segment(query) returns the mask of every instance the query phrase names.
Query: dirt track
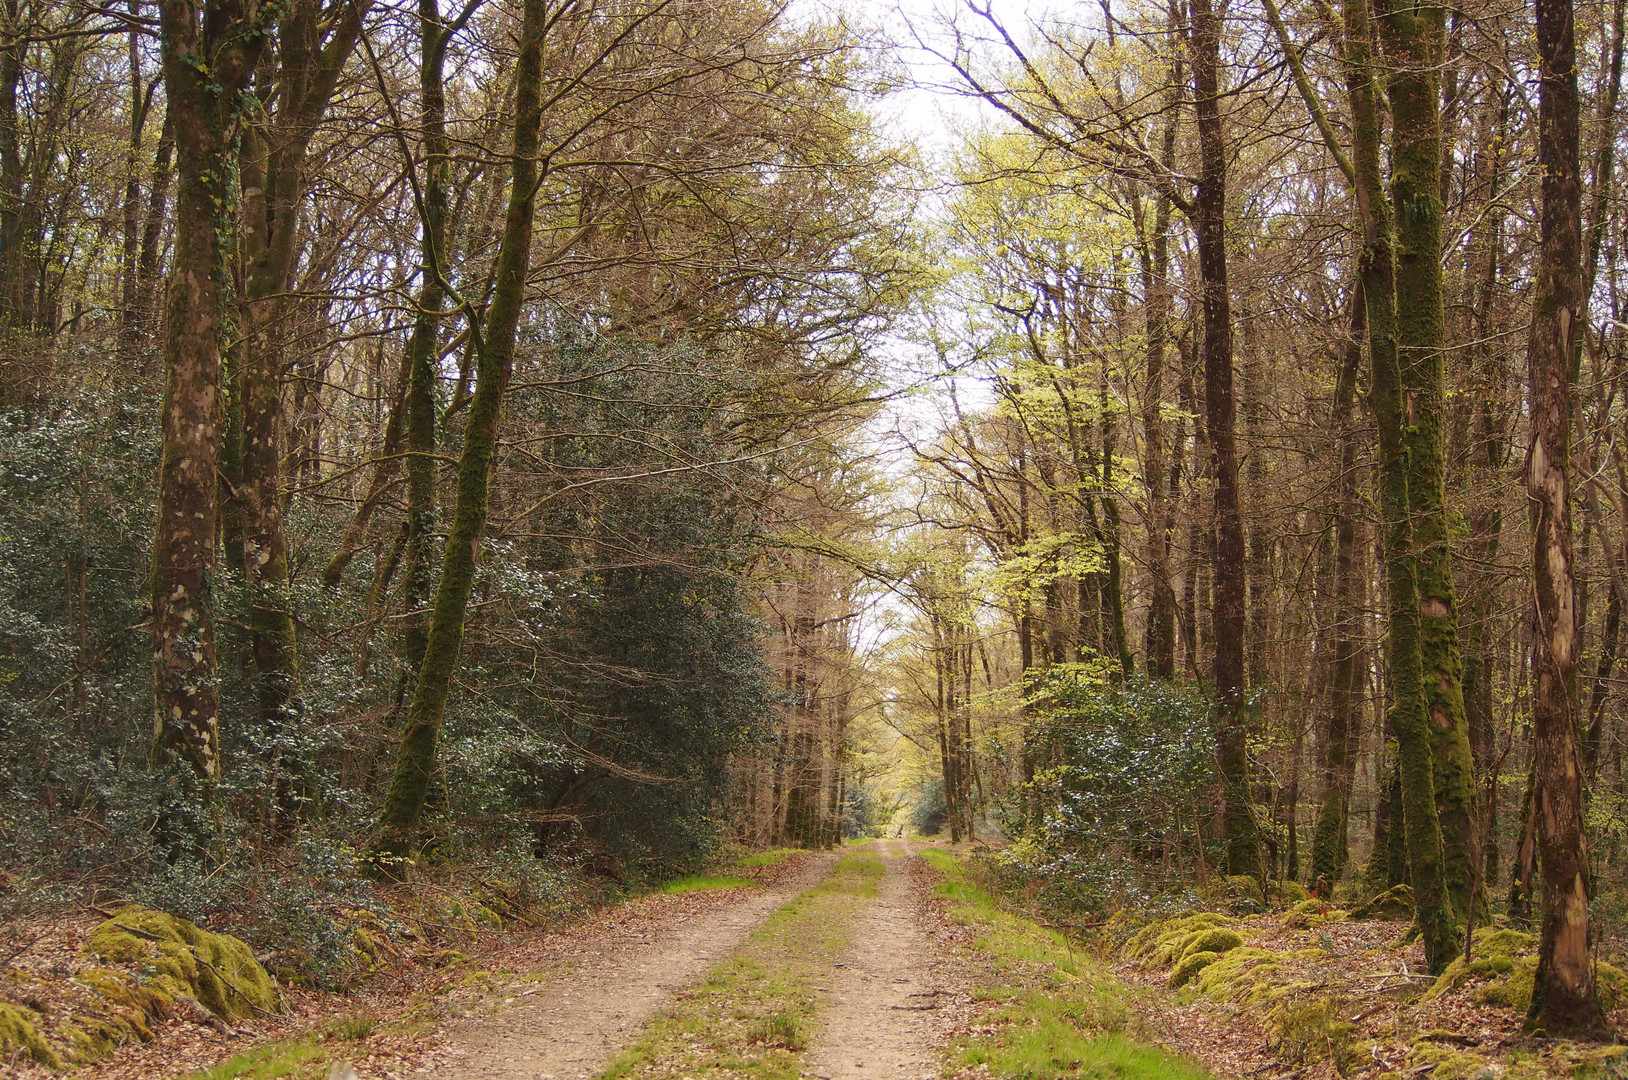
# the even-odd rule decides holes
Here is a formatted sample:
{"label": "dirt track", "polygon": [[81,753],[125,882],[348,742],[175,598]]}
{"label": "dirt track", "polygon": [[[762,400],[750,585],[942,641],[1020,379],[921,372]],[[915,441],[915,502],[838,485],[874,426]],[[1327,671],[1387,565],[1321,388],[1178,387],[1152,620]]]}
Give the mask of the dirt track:
{"label": "dirt track", "polygon": [[459,1021],[447,1026],[445,1043],[416,1073],[456,1080],[572,1080],[593,1076],[607,1065],[613,1054],[631,1042],[643,1024],[685,986],[701,978],[713,964],[731,952],[776,909],[825,875],[834,859],[828,856],[812,859],[804,869],[772,889],[742,893],[741,899],[665,926],[654,920],[616,945],[586,943],[580,954],[568,957],[570,973],[539,984],[521,1004],[503,1008],[489,1016]]}
{"label": "dirt track", "polygon": [[810,1075],[827,1080],[851,1080],[855,1078],[909,1078],[937,1076],[935,1051],[949,1027],[948,993],[940,983],[931,944],[921,930],[907,870],[908,844],[885,840],[878,845],[886,868],[875,899],[853,932],[848,953],[832,977],[825,1008],[821,1010],[822,1032],[809,1049]]}

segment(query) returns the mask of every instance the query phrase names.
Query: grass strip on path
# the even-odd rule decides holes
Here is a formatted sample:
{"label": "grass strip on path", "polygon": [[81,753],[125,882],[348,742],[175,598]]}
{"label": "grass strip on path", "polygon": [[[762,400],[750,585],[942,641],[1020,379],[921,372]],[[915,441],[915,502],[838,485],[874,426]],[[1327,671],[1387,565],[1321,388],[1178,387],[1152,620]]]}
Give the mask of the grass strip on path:
{"label": "grass strip on path", "polygon": [[957,1040],[952,1048],[954,1064],[965,1069],[983,1069],[1004,1080],[1051,1080],[1080,1077],[1108,1080],[1214,1080],[1209,1073],[1197,1064],[1134,1038],[1135,1015],[1131,1004],[1139,991],[1115,977],[1093,956],[1071,943],[1065,936],[1000,907],[990,894],[969,879],[961,863],[948,853],[929,849],[922,856],[942,878],[936,893],[948,902],[948,918],[975,931],[972,947],[982,979],[973,994],[983,1011],[971,1026],[975,1034]]}
{"label": "grass strip on path", "polygon": [[756,1080],[794,1080],[802,1074],[802,1056],[818,1005],[816,991],[846,947],[848,931],[861,911],[874,897],[884,866],[876,853],[865,850],[840,858],[827,878],[780,908],[728,959],[717,965],[702,982],[680,993],[672,1006],[650,1023],[636,1043],[621,1053],[601,1076],[605,1080],[726,1074]]}

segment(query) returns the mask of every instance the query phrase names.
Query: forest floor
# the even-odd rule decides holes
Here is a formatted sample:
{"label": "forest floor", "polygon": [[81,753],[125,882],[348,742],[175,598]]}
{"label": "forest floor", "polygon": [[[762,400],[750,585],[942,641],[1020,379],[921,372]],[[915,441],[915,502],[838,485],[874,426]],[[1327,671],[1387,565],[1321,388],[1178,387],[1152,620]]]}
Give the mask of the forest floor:
{"label": "forest floor", "polygon": [[[744,1080],[917,1080],[928,1077],[1129,1080],[1462,1080],[1588,1075],[1628,1077],[1623,1050],[1526,1038],[1518,1030],[1522,943],[1507,930],[1481,936],[1481,960],[1438,986],[1421,975],[1417,946],[1404,943],[1405,922],[1356,921],[1322,904],[1247,916],[1204,915],[1192,928],[1172,919],[1110,948],[1084,946],[1043,925],[985,886],[963,858],[903,841],[880,841],[826,854],[794,854],[742,878],[700,878],[686,891],[655,894],[603,909],[569,927],[484,934],[446,963],[398,962],[346,995],[291,992],[289,1013],[228,1027],[201,1017],[172,1017],[151,1038],[73,1072],[85,1080],[185,1077],[189,1080],[376,1080],[434,1076],[455,1080],[657,1080],[698,1076]],[[28,980],[22,966],[74,983],[75,939],[89,928],[68,921],[46,936],[0,980],[0,1002]],[[1216,931],[1237,935],[1218,961],[1172,988],[1180,935]],[[19,1057],[0,1061],[0,1076],[53,1076]]]}

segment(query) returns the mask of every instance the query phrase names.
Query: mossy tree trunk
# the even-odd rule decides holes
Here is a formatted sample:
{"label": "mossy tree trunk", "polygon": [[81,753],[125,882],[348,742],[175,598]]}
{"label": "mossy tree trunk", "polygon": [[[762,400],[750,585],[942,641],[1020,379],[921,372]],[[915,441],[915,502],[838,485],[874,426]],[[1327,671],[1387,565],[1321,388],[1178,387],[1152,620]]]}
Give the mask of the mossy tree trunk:
{"label": "mossy tree trunk", "polygon": [[409,351],[407,386],[403,405],[407,488],[406,538],[405,542],[403,656],[409,672],[417,672],[423,661],[428,640],[427,607],[431,593],[434,569],[432,543],[436,528],[436,388],[439,376],[440,334],[446,300],[445,283],[447,242],[449,143],[446,135],[444,69],[450,30],[439,15],[438,0],[419,0],[419,23],[421,43],[420,86],[425,173],[421,211],[423,234],[421,281]]}
{"label": "mossy tree trunk", "polygon": [[164,78],[175,133],[178,183],[174,248],[164,346],[165,387],[162,408],[162,446],[152,579],[155,686],[154,762],[179,761],[208,783],[219,778],[219,702],[213,622],[213,589],[216,565],[216,489],[222,413],[222,343],[229,334],[224,315],[232,308],[231,239],[235,232],[237,151],[247,88],[266,39],[266,21],[276,9],[251,0],[166,0],[160,6]]}
{"label": "mossy tree trunk", "polygon": [[1410,562],[1416,599],[1421,679],[1427,735],[1434,764],[1433,789],[1442,842],[1442,858],[1451,914],[1462,919],[1485,904],[1479,894],[1479,840],[1474,802],[1473,767],[1464,697],[1445,492],[1444,400],[1445,318],[1441,256],[1442,243],[1440,74],[1445,50],[1444,8],[1434,4],[1410,5],[1397,0],[1382,0],[1377,26],[1391,71],[1386,84],[1392,119],[1391,200],[1394,216],[1395,339],[1401,378],[1401,448],[1406,468],[1406,505],[1411,524]]}
{"label": "mossy tree trunk", "polygon": [[466,419],[463,450],[458,463],[456,498],[426,638],[426,645],[381,817],[386,849],[402,852],[418,830],[436,762],[438,742],[463,637],[479,547],[486,523],[492,464],[496,453],[502,404],[512,375],[519,324],[525,300],[537,189],[540,181],[539,149],[541,117],[542,45],[548,16],[546,0],[524,0],[515,87],[515,116],[510,164],[510,191],[495,273],[491,305],[477,347],[476,380]]}
{"label": "mossy tree trunk", "polygon": [[1587,309],[1581,291],[1581,199],[1577,62],[1572,0],[1537,0],[1536,17],[1540,67],[1539,156],[1541,171],[1540,245],[1528,348],[1531,431],[1526,480],[1532,524],[1532,580],[1538,630],[1533,655],[1534,807],[1542,884],[1539,954],[1527,1028],[1552,1035],[1597,1035],[1607,1029],[1597,997],[1589,936],[1589,869],[1582,817],[1582,769],[1579,757],[1576,672],[1577,620],[1568,478],[1572,411],[1570,377]]}
{"label": "mossy tree trunk", "polygon": [[1392,805],[1391,836],[1401,828],[1421,935],[1430,969],[1438,973],[1450,962],[1457,945],[1446,889],[1442,838],[1435,794],[1435,773],[1423,679],[1420,602],[1415,583],[1415,553],[1409,497],[1410,473],[1407,434],[1410,401],[1404,381],[1398,343],[1396,296],[1399,283],[1393,264],[1391,211],[1383,189],[1380,168],[1380,119],[1369,40],[1371,22],[1366,0],[1346,0],[1345,39],[1353,133],[1353,162],[1364,243],[1361,275],[1367,319],[1367,340],[1371,370],[1370,402],[1380,436],[1380,499],[1388,596],[1387,658],[1392,690],[1391,724],[1397,738],[1399,769],[1397,798]]}
{"label": "mossy tree trunk", "polygon": [[1220,93],[1220,53],[1221,19],[1208,0],[1193,0],[1188,44],[1192,64],[1200,158],[1200,174],[1192,205],[1202,285],[1205,406],[1214,487],[1215,543],[1213,597],[1213,691],[1217,697],[1216,728],[1228,873],[1261,876],[1260,842],[1251,804],[1247,745],[1248,723],[1245,678],[1245,545],[1240,502],[1230,300],[1226,248],[1226,145]]}
{"label": "mossy tree trunk", "polygon": [[1322,795],[1313,842],[1312,876],[1334,882],[1344,870],[1348,855],[1347,809],[1355,750],[1357,693],[1358,613],[1353,587],[1356,571],[1358,496],[1357,437],[1353,413],[1367,316],[1361,280],[1353,284],[1351,302],[1351,334],[1343,354],[1335,388],[1332,422],[1339,439],[1338,477],[1336,482],[1335,545],[1332,588],[1334,613],[1330,644],[1330,669],[1325,727]]}
{"label": "mossy tree trunk", "polygon": [[[1143,481],[1148,500],[1149,524],[1146,558],[1150,585],[1150,600],[1144,639],[1145,663],[1151,677],[1170,680],[1175,674],[1176,598],[1170,581],[1175,519],[1171,496],[1174,488],[1167,488],[1163,422],[1165,360],[1169,342],[1173,303],[1169,251],[1172,202],[1167,192],[1159,192],[1155,198],[1150,228],[1143,228],[1138,248],[1143,288],[1146,380],[1142,406],[1143,448]],[[1179,99],[1180,70],[1172,69],[1167,104],[1169,114],[1162,132],[1161,161],[1169,168],[1174,167],[1176,103]],[[1139,219],[1143,217],[1140,197],[1133,204]]]}

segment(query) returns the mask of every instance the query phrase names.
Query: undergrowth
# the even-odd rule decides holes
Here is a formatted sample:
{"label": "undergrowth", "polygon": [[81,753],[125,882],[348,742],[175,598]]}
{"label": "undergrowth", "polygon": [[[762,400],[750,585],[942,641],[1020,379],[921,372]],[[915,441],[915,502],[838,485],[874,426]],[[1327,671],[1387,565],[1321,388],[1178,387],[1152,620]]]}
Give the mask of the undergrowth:
{"label": "undergrowth", "polygon": [[838,861],[827,879],[800,895],[771,916],[732,957],[716,966],[701,983],[682,992],[671,1007],[648,1026],[639,1041],[616,1057],[601,1080],[651,1076],[689,1076],[723,1074],[755,1080],[795,1080],[802,1075],[802,1060],[817,1008],[815,984],[826,976],[848,943],[847,933],[856,915],[873,896],[884,869],[880,858],[872,852],[857,852]]}
{"label": "undergrowth", "polygon": [[1211,1080],[1210,1074],[1196,1064],[1135,1039],[1129,998],[1136,991],[1111,975],[1100,962],[1059,933],[1018,914],[1002,909],[991,895],[968,878],[962,865],[950,854],[932,849],[922,855],[942,879],[936,893],[950,902],[949,918],[978,932],[972,944],[984,963],[986,981],[973,992],[984,1011],[971,1027],[981,1033],[959,1039],[953,1050],[958,1065],[1012,1080],[1052,1080],[1076,1077],[1109,1077],[1127,1080]]}

